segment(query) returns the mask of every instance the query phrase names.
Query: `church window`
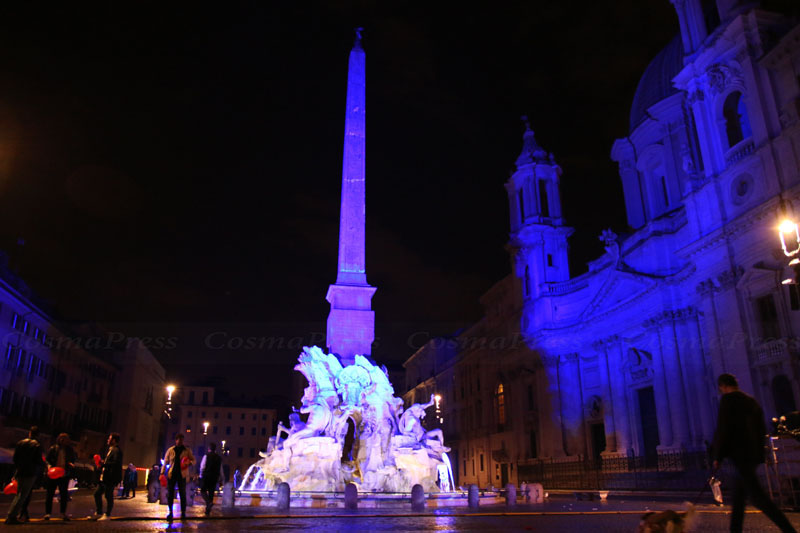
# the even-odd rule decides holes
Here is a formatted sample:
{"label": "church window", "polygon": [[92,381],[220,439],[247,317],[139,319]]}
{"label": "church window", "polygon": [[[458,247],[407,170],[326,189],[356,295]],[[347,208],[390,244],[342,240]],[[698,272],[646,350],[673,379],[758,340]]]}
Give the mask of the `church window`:
{"label": "church window", "polygon": [[553,267],[553,258],[552,254],[547,253],[547,266],[549,267]]}
{"label": "church window", "polygon": [[480,454],[480,471],[484,472],[484,455],[482,454]]}
{"label": "church window", "polygon": [[740,91],[734,91],[726,97],[723,107],[723,115],[725,122],[726,131],[729,147],[732,147],[752,135],[751,129],[745,104]]}
{"label": "church window", "polygon": [[761,338],[762,342],[769,340],[780,338],[780,330],[777,311],[773,295],[769,294],[756,299],[756,308],[760,329]]}
{"label": "church window", "polygon": [[715,0],[701,0],[701,7],[706,28],[706,33],[711,34],[720,23],[719,11]]}
{"label": "church window", "polygon": [[660,179],[661,187],[663,198],[664,206],[669,206],[669,198],[666,180],[665,176],[661,176]]}
{"label": "church window", "polygon": [[692,151],[694,156],[695,170],[700,171],[704,170],[703,164],[702,153],[699,144],[699,136],[697,131],[697,127],[694,115],[692,111],[688,109],[688,118],[691,125],[691,133],[692,137],[691,141],[692,147]]}
{"label": "church window", "polygon": [[781,374],[773,378],[771,386],[773,399],[777,417],[796,410],[796,406],[791,383],[786,375]]}
{"label": "church window", "polygon": [[504,387],[502,383],[497,386],[495,397],[495,400],[497,412],[497,418],[498,432],[504,431],[504,426],[506,422],[506,408]]}
{"label": "church window", "polygon": [[800,310],[800,285],[796,284],[789,284],[785,286],[787,286],[789,291],[790,301],[790,307],[792,311]]}
{"label": "church window", "polygon": [[533,410],[535,409],[535,405],[534,388],[532,384],[528,384],[527,388],[528,410]]}
{"label": "church window", "polygon": [[525,270],[525,281],[524,279],[525,287],[525,294],[526,296],[530,296],[531,292],[531,288],[530,269],[528,265],[526,265]]}
{"label": "church window", "polygon": [[520,222],[523,223],[525,219],[525,215],[524,202],[523,196],[524,196],[522,187],[517,192],[520,218]]}
{"label": "church window", "polygon": [[541,210],[540,211],[542,217],[550,217],[549,208],[549,203],[547,191],[547,185],[545,180],[539,180],[539,186],[540,206]]}

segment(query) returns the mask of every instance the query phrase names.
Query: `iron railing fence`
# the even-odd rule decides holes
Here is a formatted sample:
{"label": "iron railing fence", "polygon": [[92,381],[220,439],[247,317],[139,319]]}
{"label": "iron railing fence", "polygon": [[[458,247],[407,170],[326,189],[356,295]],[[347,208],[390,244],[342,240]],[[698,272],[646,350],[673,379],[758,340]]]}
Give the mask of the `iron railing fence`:
{"label": "iron railing fence", "polygon": [[[596,459],[592,458],[578,458],[535,460],[526,464],[518,464],[520,481],[538,482],[548,489],[591,490],[700,491],[711,475],[711,463],[707,453],[701,452],[672,452],[649,456],[612,457]],[[730,473],[730,467],[724,464],[716,476],[724,480]]]}

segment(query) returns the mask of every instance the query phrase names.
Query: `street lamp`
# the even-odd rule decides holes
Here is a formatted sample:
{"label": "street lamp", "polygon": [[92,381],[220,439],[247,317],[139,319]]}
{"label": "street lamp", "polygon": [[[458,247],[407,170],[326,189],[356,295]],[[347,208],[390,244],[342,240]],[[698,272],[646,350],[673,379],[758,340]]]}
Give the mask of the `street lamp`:
{"label": "street lamp", "polygon": [[800,230],[797,223],[787,218],[780,224],[779,229],[780,238],[784,254],[788,257],[792,257],[800,253]]}
{"label": "street lamp", "polygon": [[205,421],[201,424],[203,425],[204,445],[204,453],[206,452],[207,448],[207,435],[208,431],[209,423],[208,421]]}
{"label": "street lamp", "polygon": [[165,404],[165,413],[168,419],[172,419],[172,395],[177,388],[171,384],[166,386],[167,398]]}
{"label": "street lamp", "polygon": [[443,421],[441,405],[442,396],[439,394],[434,395],[435,405],[435,415],[439,424],[443,424]]}
{"label": "street lamp", "polygon": [[798,281],[798,270],[800,267],[800,257],[797,257],[800,252],[800,230],[797,223],[790,219],[786,218],[779,226],[778,228],[782,249],[785,255],[792,258],[783,270],[781,283],[785,285],[795,285]]}

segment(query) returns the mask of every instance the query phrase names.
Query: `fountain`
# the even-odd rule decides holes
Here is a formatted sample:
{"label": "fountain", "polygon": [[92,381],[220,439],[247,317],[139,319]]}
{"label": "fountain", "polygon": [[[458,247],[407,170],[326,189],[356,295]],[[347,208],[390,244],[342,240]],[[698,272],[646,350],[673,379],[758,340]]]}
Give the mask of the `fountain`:
{"label": "fountain", "polygon": [[453,476],[441,429],[426,431],[421,423],[426,409],[435,404],[434,395],[427,404],[413,404],[403,411],[403,401],[395,396],[385,368],[378,366],[369,358],[374,337],[374,315],[370,302],[376,289],[367,283],[365,256],[365,57],[359,27],[349,58],[346,106],[337,282],[329,287],[326,297],[331,306],[327,324],[326,342],[329,354],[318,347],[304,347],[295,369],[303,374],[309,383],[303,393],[301,409],[290,414],[288,428],[281,424],[258,461],[247,470],[238,490],[252,493],[255,500],[259,493],[274,491],[280,483],[288,483],[292,491],[334,498],[351,482],[362,492],[380,493],[381,499],[391,493],[400,493],[399,500],[409,493],[414,485],[420,484],[426,493],[454,490]]}
{"label": "fountain", "polygon": [[[276,435],[271,437],[266,453],[260,453],[262,458],[248,469],[239,488],[243,491],[271,491],[281,482],[287,482],[293,491],[342,492],[346,483],[354,483],[361,492],[388,492],[409,493],[414,484],[420,484],[426,492],[439,492],[438,482],[449,490],[454,485],[441,429],[426,431],[420,421],[425,415],[425,409],[433,405],[433,397],[428,404],[414,404],[404,411],[401,398],[396,398],[385,368],[379,368],[362,355],[355,355],[355,363],[343,367],[335,355],[324,353],[319,347],[304,347],[295,367],[309,381],[303,395],[301,410],[290,415],[290,428],[280,424]],[[308,415],[304,423],[301,418],[301,413]]]}

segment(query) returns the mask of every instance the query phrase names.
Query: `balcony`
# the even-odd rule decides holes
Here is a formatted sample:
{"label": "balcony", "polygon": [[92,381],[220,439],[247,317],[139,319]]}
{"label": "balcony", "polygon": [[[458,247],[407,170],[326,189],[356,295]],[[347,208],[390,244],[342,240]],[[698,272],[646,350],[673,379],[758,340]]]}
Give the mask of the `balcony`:
{"label": "balcony", "polygon": [[776,339],[763,343],[751,350],[752,358],[752,364],[759,365],[767,364],[782,360],[788,359],[790,356],[789,346],[793,339]]}
{"label": "balcony", "polygon": [[750,155],[754,150],[754,143],[751,137],[741,141],[735,145],[725,153],[725,159],[728,166],[732,165]]}

